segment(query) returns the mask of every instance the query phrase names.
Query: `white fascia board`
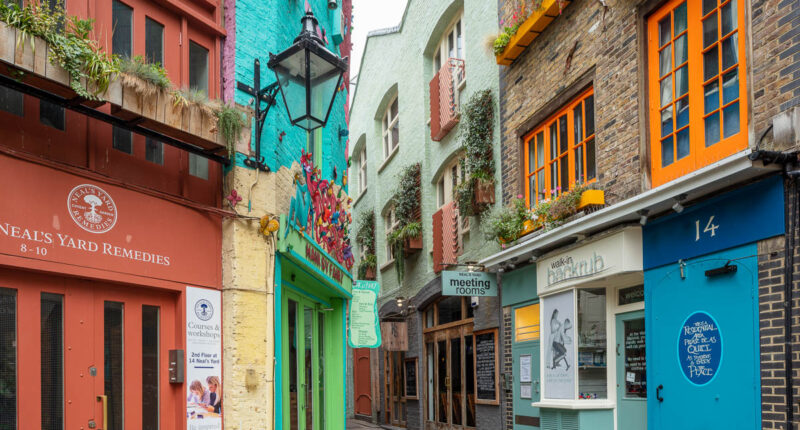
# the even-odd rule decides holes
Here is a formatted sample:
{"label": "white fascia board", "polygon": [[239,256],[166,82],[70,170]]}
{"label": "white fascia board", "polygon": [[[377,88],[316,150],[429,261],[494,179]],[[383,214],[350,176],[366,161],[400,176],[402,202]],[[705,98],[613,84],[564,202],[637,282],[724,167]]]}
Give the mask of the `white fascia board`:
{"label": "white fascia board", "polygon": [[648,209],[650,217],[671,209],[675,197],[682,194],[687,194],[685,206],[691,205],[691,201],[708,194],[741,182],[781,169],[780,165],[765,166],[759,161],[751,161],[748,157],[752,151],[747,149],[655,188],[575,220],[551,231],[542,234],[481,260],[480,264],[495,270],[499,264],[515,258],[521,260],[531,258],[538,249],[551,247],[574,238],[588,236],[592,234],[626,222],[638,222],[640,209]]}

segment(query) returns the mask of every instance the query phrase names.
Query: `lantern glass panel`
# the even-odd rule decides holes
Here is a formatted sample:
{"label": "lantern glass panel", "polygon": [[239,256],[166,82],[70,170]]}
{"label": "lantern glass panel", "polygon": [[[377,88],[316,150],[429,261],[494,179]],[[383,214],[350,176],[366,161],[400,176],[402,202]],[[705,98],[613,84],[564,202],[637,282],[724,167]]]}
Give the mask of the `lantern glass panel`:
{"label": "lantern glass panel", "polygon": [[[306,68],[305,51],[301,49],[274,66],[274,70],[281,89],[290,119],[293,123],[307,114],[306,109],[306,95],[305,74]],[[304,127],[305,125],[299,124]]]}
{"label": "lantern glass panel", "polygon": [[325,122],[329,110],[333,100],[342,71],[329,62],[311,52],[309,56],[310,60],[311,86],[311,100],[310,112],[314,121],[319,121],[320,125]]}

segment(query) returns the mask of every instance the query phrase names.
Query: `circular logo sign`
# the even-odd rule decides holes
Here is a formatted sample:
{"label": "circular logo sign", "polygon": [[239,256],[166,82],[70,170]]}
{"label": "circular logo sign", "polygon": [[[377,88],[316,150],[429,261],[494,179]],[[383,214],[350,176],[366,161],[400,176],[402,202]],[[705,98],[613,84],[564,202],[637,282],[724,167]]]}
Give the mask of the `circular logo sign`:
{"label": "circular logo sign", "polygon": [[208,300],[202,299],[196,302],[194,308],[196,315],[200,320],[204,321],[208,321],[213,315],[214,310],[212,304]]}
{"label": "circular logo sign", "polygon": [[723,354],[722,335],[715,319],[707,313],[699,311],[690,315],[681,326],[678,341],[678,361],[684,375],[691,383],[701,386],[710,383],[716,375],[722,362]]}
{"label": "circular logo sign", "polygon": [[76,224],[85,230],[92,233],[103,233],[107,232],[113,228],[117,220],[117,208],[111,196],[102,189],[94,185],[85,184],[74,187],[69,194],[67,204],[70,215]]}

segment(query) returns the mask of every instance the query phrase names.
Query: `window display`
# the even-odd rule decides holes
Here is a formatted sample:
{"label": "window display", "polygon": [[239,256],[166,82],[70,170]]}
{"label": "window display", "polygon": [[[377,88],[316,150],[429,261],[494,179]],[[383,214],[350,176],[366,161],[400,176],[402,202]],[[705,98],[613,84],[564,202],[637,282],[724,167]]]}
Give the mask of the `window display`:
{"label": "window display", "polygon": [[606,300],[605,289],[578,290],[578,393],[580,399],[607,399],[607,346],[606,323]]}

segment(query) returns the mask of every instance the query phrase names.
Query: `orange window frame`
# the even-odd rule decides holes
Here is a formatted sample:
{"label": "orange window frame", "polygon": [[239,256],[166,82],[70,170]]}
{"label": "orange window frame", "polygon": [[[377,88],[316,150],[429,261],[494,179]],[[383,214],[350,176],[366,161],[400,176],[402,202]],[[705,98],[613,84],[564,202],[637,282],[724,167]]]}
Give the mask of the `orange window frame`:
{"label": "orange window frame", "polygon": [[[653,187],[661,185],[745,149],[748,143],[748,114],[746,96],[747,84],[746,80],[744,0],[717,0],[715,8],[703,14],[703,1],[683,0],[671,0],[647,18],[648,75],[651,177]],[[722,9],[732,7],[736,12],[736,24],[729,32],[722,33]],[[716,20],[716,40],[704,47],[704,30],[703,25],[705,20]],[[738,89],[734,99],[725,100],[724,78],[738,73],[738,82],[726,90]],[[706,147],[706,122],[713,124],[715,119],[719,132],[719,140]],[[723,43],[736,48],[736,57],[734,63],[723,69]],[[729,112],[738,116],[738,131],[725,136],[725,122]],[[707,80],[704,59],[705,54],[717,56],[715,66],[717,70]],[[664,43],[660,43],[659,22],[666,18],[670,18],[670,35]],[[675,13],[684,3],[686,10],[686,29],[676,28]],[[684,66],[688,70],[685,75],[688,82],[688,93],[680,92],[678,75]],[[668,146],[671,138],[672,158],[664,165],[664,156],[670,153],[662,154],[662,141]],[[685,38],[687,55],[684,62],[677,50],[681,38]],[[678,147],[679,133],[683,139],[688,134],[689,141],[687,154]],[[688,123],[679,123],[679,109],[684,108],[688,102]],[[662,74],[660,60],[663,53],[671,61]],[[662,115],[672,125],[662,134]],[[716,81],[717,89],[707,97],[706,92]],[[662,95],[662,83],[668,92]],[[671,116],[665,112],[671,108]]]}
{"label": "orange window frame", "polygon": [[[543,200],[557,197],[572,188],[579,182],[585,184],[597,181],[596,120],[594,113],[594,88],[589,88],[555,113],[523,138],[525,191],[526,204],[531,207]],[[589,179],[588,151],[594,151],[594,175]],[[587,127],[586,114],[589,102],[593,111],[591,127]],[[580,111],[580,136],[576,136],[576,111]],[[566,131],[562,133],[562,120],[566,125]],[[566,145],[562,145],[564,138],[568,139]],[[567,188],[562,186],[566,177]],[[532,185],[537,193],[531,193]],[[568,173],[563,177],[565,167]],[[539,150],[539,145],[543,145],[543,149]],[[581,156],[578,162],[577,153]]]}

